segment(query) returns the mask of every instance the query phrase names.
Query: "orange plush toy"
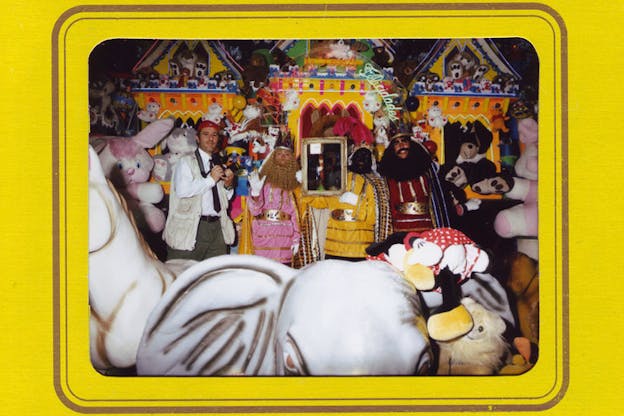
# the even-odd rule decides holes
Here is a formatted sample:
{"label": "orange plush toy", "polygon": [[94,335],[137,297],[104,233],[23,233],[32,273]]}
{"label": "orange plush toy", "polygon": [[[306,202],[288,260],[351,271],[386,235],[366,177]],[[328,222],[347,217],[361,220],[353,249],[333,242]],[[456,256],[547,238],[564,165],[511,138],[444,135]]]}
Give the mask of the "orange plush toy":
{"label": "orange plush toy", "polygon": [[522,253],[518,252],[512,261],[510,275],[507,286],[513,294],[515,298],[517,307],[518,322],[521,333],[525,337],[531,342],[537,344],[539,337],[539,276],[538,263],[528,256]]}

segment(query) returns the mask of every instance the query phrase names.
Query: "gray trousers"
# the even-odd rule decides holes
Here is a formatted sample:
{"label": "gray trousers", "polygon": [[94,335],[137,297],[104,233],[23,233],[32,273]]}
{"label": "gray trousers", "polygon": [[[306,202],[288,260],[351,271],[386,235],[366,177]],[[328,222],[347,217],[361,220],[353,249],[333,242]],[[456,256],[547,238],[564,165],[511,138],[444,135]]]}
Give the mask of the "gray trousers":
{"label": "gray trousers", "polygon": [[192,250],[180,250],[167,246],[167,260],[176,259],[191,259],[199,261],[219,255],[228,254],[228,247],[224,241],[219,220],[211,222],[200,220],[197,233],[195,248]]}

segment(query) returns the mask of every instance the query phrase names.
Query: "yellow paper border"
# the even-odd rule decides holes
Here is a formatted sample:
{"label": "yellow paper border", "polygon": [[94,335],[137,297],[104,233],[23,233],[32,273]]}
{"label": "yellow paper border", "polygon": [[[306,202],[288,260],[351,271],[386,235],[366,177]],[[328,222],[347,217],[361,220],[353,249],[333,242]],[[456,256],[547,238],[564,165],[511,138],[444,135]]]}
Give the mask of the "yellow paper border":
{"label": "yellow paper border", "polygon": [[[66,11],[56,22],[52,36],[53,112],[53,234],[54,386],[59,397],[70,409],[83,412],[119,412],[138,413],[171,411],[218,412],[280,412],[319,411],[323,412],[541,410],[554,406],[564,394],[568,383],[567,164],[567,34],[562,18],[552,9],[541,4],[503,3],[446,4],[352,3],[327,5],[323,4],[264,5],[260,4],[107,6],[80,6]],[[86,139],[88,132],[87,95],[87,58],[91,49],[106,38],[151,38],[184,38],[365,38],[524,37],[534,45],[540,58],[540,233],[540,360],[534,369],[520,376],[478,378],[434,377],[315,377],[299,379],[283,378],[115,378],[100,376],[88,363],[87,247],[87,176]]]}

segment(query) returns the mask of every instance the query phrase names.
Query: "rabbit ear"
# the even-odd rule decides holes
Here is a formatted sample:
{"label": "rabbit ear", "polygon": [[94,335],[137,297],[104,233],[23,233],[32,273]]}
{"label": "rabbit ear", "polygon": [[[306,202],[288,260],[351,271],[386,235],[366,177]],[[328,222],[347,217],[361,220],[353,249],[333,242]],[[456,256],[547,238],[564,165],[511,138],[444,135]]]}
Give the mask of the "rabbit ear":
{"label": "rabbit ear", "polygon": [[89,182],[102,184],[106,183],[106,178],[102,167],[101,162],[95,150],[92,146],[89,146]]}
{"label": "rabbit ear", "polygon": [[169,118],[157,120],[149,124],[135,136],[134,135],[133,141],[143,148],[152,148],[168,134],[173,127],[174,123],[173,119]]}
{"label": "rabbit ear", "polygon": [[187,270],[177,278],[150,315],[137,354],[137,373],[143,375],[238,375],[275,374],[275,365],[273,343],[278,310],[285,287],[295,274],[295,270],[276,262],[257,256],[229,256],[225,255],[198,263]]}

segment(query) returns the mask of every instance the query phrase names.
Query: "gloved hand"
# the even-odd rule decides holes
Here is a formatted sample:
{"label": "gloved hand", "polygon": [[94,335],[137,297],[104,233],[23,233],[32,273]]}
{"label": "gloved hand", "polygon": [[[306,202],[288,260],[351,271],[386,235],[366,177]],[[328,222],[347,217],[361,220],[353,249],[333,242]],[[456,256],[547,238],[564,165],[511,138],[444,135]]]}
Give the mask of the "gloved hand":
{"label": "gloved hand", "polygon": [[248,177],[248,180],[250,189],[250,193],[252,197],[258,197],[262,190],[263,185],[266,179],[266,175],[260,179],[258,171],[254,170]]}
{"label": "gloved hand", "polygon": [[479,208],[482,201],[481,199],[475,198],[471,198],[465,202],[466,209],[469,211],[473,211],[478,209]]}
{"label": "gloved hand", "polygon": [[343,203],[349,204],[354,206],[357,205],[358,199],[358,195],[352,192],[345,192],[340,196],[339,200],[342,204]]}

